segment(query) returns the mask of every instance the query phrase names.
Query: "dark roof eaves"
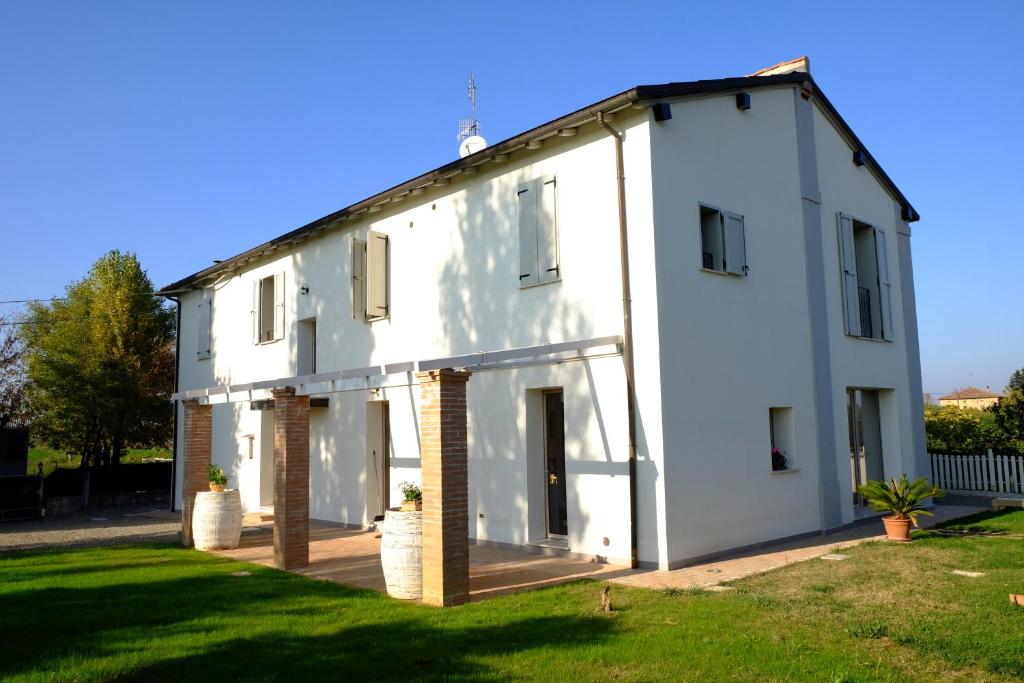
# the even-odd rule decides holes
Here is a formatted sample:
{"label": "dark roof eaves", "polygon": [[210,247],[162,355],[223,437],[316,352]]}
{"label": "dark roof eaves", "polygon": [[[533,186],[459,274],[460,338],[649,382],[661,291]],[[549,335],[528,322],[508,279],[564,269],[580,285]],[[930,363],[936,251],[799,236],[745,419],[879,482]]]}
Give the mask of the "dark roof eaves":
{"label": "dark roof eaves", "polygon": [[259,256],[266,251],[286,244],[372,206],[382,203],[388,196],[401,193],[427,185],[440,178],[446,177],[463,167],[479,164],[484,159],[520,148],[529,140],[554,134],[558,129],[582,124],[595,116],[597,112],[621,108],[635,102],[784,84],[809,83],[813,85],[814,95],[862,152],[884,183],[917,220],[917,215],[910,203],[864,146],[808,74],[803,71],[766,76],[748,76],[653,85],[639,85],[513,136],[466,157],[455,160],[304,225],[195,273],[160,289],[158,295],[171,296],[193,288],[196,282],[220,273],[230,271],[234,265]]}

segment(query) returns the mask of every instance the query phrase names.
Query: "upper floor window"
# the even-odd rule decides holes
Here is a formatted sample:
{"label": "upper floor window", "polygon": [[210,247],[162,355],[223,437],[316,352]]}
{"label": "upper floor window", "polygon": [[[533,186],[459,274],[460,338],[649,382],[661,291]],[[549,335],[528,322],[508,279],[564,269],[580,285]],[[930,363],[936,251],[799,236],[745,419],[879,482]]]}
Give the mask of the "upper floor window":
{"label": "upper floor window", "polygon": [[386,318],[389,314],[389,237],[384,233],[369,231],[366,240],[353,239],[352,283],[353,315],[355,319],[370,321]]}
{"label": "upper floor window", "polygon": [[530,181],[521,185],[517,193],[520,265],[519,284],[523,287],[555,281],[561,278],[559,260],[556,195],[556,185],[554,176]]}
{"label": "upper floor window", "polygon": [[846,215],[838,214],[838,225],[845,327],[846,333],[851,336],[890,340],[894,340],[891,304],[891,286],[888,267],[886,237],[885,231]]}
{"label": "upper floor window", "polygon": [[267,343],[282,339],[285,333],[284,272],[265,277],[254,281],[252,315],[253,339],[255,344]]}
{"label": "upper floor window", "polygon": [[701,204],[699,208],[701,245],[701,267],[707,270],[738,275],[746,275],[747,269],[744,219],[742,215]]}

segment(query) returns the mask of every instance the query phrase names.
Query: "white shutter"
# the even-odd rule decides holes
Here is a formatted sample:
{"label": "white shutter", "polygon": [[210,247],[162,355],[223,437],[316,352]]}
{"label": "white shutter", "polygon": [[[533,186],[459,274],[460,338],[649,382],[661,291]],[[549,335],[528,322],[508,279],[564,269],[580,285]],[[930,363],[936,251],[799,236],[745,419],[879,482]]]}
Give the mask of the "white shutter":
{"label": "white shutter", "polygon": [[353,244],[352,279],[352,312],[355,319],[362,320],[366,319],[366,241],[354,239]]}
{"label": "white shutter", "polygon": [[538,267],[539,282],[548,282],[560,279],[556,201],[556,185],[554,177],[543,180],[536,185],[539,195],[537,199],[537,215],[536,220]]}
{"label": "white shutter", "polygon": [[852,218],[838,213],[838,232],[840,252],[840,266],[842,273],[842,287],[844,307],[844,318],[846,322],[846,333],[852,336],[861,336],[861,331],[855,247]]}
{"label": "white shutter", "polygon": [[517,192],[520,266],[519,271],[519,282],[520,286],[535,284],[539,282],[538,244],[537,237],[538,233],[537,214],[536,186],[532,183],[521,186]]}
{"label": "white shutter", "polygon": [[745,242],[744,220],[741,215],[729,212],[723,212],[724,226],[724,246],[725,250],[724,259],[726,272],[738,275],[746,275],[747,268]]}
{"label": "white shutter", "polygon": [[254,344],[261,344],[260,317],[261,295],[261,286],[262,282],[259,278],[253,281],[252,325],[252,336]]}
{"label": "white shutter", "polygon": [[885,231],[875,228],[875,241],[877,268],[879,285],[879,296],[883,338],[891,342],[894,338],[892,321],[891,286],[888,269],[886,235]]}
{"label": "white shutter", "polygon": [[387,317],[389,312],[388,307],[388,247],[389,239],[386,234],[370,231],[368,235],[367,250],[367,318],[372,319]]}
{"label": "white shutter", "polygon": [[198,360],[210,359],[211,335],[211,302],[204,292],[203,299],[198,306],[198,335],[197,356]]}
{"label": "white shutter", "polygon": [[283,339],[285,335],[285,299],[284,295],[285,283],[285,278],[284,273],[278,273],[274,275],[274,315],[273,338],[275,340]]}

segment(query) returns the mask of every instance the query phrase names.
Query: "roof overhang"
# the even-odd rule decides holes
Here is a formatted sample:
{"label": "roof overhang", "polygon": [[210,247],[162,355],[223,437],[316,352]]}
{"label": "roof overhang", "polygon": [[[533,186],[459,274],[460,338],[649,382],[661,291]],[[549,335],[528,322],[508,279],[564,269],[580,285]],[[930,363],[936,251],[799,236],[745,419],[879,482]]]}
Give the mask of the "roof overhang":
{"label": "roof overhang", "polygon": [[242,271],[249,265],[341,226],[381,210],[384,206],[450,183],[452,178],[483,164],[504,161],[513,151],[540,149],[547,139],[595,121],[599,113],[606,116],[628,108],[643,107],[659,100],[800,83],[803,92],[817,101],[858,150],[863,152],[866,164],[875,172],[879,180],[902,206],[904,219],[910,222],[918,220],[919,215],[817,86],[808,72],[794,71],[789,73],[637,86],[502,141],[385,190],[195,273],[160,289],[156,294],[169,297],[206,285],[221,277]]}

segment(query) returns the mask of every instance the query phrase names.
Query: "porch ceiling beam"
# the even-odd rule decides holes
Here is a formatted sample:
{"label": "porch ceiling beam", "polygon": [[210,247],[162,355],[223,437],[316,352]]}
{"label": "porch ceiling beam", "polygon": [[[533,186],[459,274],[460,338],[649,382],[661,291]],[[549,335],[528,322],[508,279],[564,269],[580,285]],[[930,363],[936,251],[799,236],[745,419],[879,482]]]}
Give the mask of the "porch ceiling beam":
{"label": "porch ceiling beam", "polygon": [[[298,395],[310,395],[409,385],[418,383],[408,373],[449,368],[461,368],[469,370],[492,370],[548,363],[556,363],[584,356],[587,350],[602,347],[614,346],[616,350],[608,353],[621,353],[622,337],[617,335],[534,346],[408,362],[379,365],[328,372],[188,390],[172,394],[171,400],[197,399],[203,403],[209,403],[211,398],[223,396],[226,403],[235,400],[251,400],[253,391],[263,392],[286,387],[294,387]],[[245,394],[236,399],[232,395]]]}

